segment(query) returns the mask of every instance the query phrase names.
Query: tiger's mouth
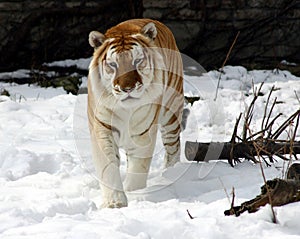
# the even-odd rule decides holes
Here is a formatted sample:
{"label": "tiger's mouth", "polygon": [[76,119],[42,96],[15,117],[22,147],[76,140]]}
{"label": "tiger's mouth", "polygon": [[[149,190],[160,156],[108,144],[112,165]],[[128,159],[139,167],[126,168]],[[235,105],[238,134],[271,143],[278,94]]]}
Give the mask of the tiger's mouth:
{"label": "tiger's mouth", "polygon": [[131,99],[135,100],[139,98],[135,98],[129,95],[128,96],[120,100],[123,102],[124,102]]}
{"label": "tiger's mouth", "polygon": [[136,100],[140,98],[144,90],[143,84],[139,82],[138,82],[132,87],[122,87],[119,85],[115,85],[112,90],[115,97],[119,99],[120,101],[124,102],[124,101],[133,99]]}

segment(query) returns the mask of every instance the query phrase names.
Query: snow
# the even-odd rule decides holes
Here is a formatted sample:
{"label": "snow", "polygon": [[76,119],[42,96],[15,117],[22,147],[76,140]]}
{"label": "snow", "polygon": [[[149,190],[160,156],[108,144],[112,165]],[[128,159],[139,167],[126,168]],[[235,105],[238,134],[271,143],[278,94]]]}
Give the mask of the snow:
{"label": "snow", "polygon": [[89,64],[91,60],[91,58],[82,58],[80,59],[76,59],[74,60],[70,59],[58,61],[56,61],[48,63],[44,63],[45,66],[52,67],[68,67],[75,66],[79,69],[84,69],[84,70],[88,69]]}
{"label": "snow", "polygon": [[48,71],[46,72],[33,69],[32,70],[24,69],[20,69],[12,72],[0,72],[0,79],[4,81],[11,81],[14,79],[30,78],[34,77],[34,73],[35,74],[43,75],[49,77],[53,77],[57,75],[56,72],[52,71]]}
{"label": "snow", "polygon": [[12,72],[1,72],[0,74],[0,78],[2,79],[19,78],[29,78],[30,76],[31,71],[26,69],[19,69],[19,70]]}
{"label": "snow", "polygon": [[[260,187],[263,183],[259,165],[244,161],[233,168],[225,161],[210,161],[206,163],[190,163],[185,158],[183,149],[181,161],[172,168],[162,169],[163,151],[161,140],[158,140],[147,188],[128,193],[129,206],[121,209],[100,209],[101,201],[101,193],[91,160],[86,114],[86,95],[75,96],[64,92],[62,88],[55,89],[51,88],[45,89],[34,86],[0,83],[0,89],[7,89],[12,97],[0,96],[0,239],[65,238],[71,239],[84,238],[136,238],[140,239],[161,238],[207,238],[218,239],[241,238],[245,239],[264,238],[278,238],[293,239],[300,238],[299,219],[300,203],[295,203],[275,208],[278,224],[272,223],[272,214],[268,205],[253,214],[244,213],[239,217],[225,217],[223,211],[230,208],[232,187],[235,187],[235,205],[255,197],[260,192]],[[186,129],[182,135],[183,145],[186,140],[206,142],[230,140],[235,121],[238,116],[252,100],[252,82],[257,88],[260,82],[266,81],[263,90],[264,96],[259,98],[254,117],[253,130],[259,130],[264,109],[263,105],[268,97],[268,92],[274,84],[279,90],[274,91],[272,99],[276,97],[283,102],[275,106],[272,118],[282,111],[283,115],[278,121],[278,125],[300,107],[296,95],[300,96],[300,78],[292,75],[286,71],[255,70],[249,71],[239,66],[226,66],[222,75],[217,101],[214,101],[216,85],[219,77],[219,71],[212,71],[200,76],[185,76],[185,94],[201,96],[201,100],[185,107],[191,110]],[[271,167],[263,166],[267,179],[284,176],[288,163],[279,159]],[[121,170],[124,178],[126,166],[123,152]],[[191,220],[186,210],[195,218]],[[296,139],[300,139],[299,128]]]}

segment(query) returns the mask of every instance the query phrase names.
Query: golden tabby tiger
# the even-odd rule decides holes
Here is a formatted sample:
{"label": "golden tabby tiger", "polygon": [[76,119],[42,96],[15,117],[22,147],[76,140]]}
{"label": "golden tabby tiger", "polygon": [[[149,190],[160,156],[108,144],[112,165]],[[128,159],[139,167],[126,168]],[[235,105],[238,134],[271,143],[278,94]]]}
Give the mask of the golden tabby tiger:
{"label": "golden tabby tiger", "polygon": [[[181,122],[184,98],[183,93],[182,60],[172,33],[167,27],[160,22],[148,19],[133,19],[121,23],[113,27],[103,34],[93,30],[89,36],[89,43],[94,49],[93,59],[90,63],[88,81],[88,114],[93,153],[93,159],[100,182],[102,193],[103,207],[120,207],[127,206],[127,199],[124,191],[130,191],[142,188],[146,186],[147,177],[155,145],[158,125],[160,125],[165,152],[165,166],[171,166],[178,162],[180,155],[180,142]],[[127,160],[127,174],[123,185],[119,169],[120,163],[119,148],[123,148],[126,152]]]}

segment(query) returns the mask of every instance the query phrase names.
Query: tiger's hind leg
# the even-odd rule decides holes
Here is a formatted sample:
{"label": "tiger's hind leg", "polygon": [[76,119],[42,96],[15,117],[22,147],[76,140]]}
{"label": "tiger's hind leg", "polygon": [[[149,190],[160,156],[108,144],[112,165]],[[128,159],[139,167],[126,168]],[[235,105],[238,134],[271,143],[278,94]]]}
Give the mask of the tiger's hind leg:
{"label": "tiger's hind leg", "polygon": [[183,81],[182,77],[176,78],[174,74],[169,74],[169,78],[170,84],[174,85],[166,88],[163,95],[162,105],[160,115],[160,125],[163,144],[165,148],[164,166],[169,167],[174,165],[180,161],[180,154],[181,150],[180,139],[180,133],[186,122],[182,122],[182,120],[186,120],[188,115],[188,111],[185,112],[184,119],[183,116],[184,101],[183,88]]}
{"label": "tiger's hind leg", "polygon": [[[179,114],[174,114],[170,111],[163,113],[164,117],[161,123],[161,131],[163,144],[165,148],[164,165],[166,167],[174,166],[176,163],[180,161],[180,143],[181,121],[181,112],[177,113]],[[175,115],[179,115],[178,117]]]}
{"label": "tiger's hind leg", "polygon": [[165,154],[164,161],[165,167],[169,167],[174,165],[178,162],[180,161],[180,154],[181,150],[180,143],[180,135],[181,131],[185,130],[187,122],[188,117],[190,113],[190,111],[188,108],[184,108],[182,112],[179,110],[182,108],[178,108],[178,112],[174,114],[170,111],[164,112],[163,111],[162,116],[164,116],[163,120],[161,120],[161,129],[162,139],[165,149]]}
{"label": "tiger's hind leg", "polygon": [[181,150],[180,147],[180,143],[179,132],[178,135],[179,136],[167,134],[164,136],[166,137],[162,136],[163,143],[165,148],[164,165],[165,168],[173,166],[178,162],[180,161],[180,154]]}

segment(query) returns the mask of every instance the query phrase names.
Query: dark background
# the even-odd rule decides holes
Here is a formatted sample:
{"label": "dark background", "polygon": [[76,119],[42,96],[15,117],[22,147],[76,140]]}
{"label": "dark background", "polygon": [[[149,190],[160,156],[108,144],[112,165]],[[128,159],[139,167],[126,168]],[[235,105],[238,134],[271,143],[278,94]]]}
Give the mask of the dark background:
{"label": "dark background", "polygon": [[156,19],[161,21],[171,28],[181,51],[196,60],[208,70],[220,68],[235,37],[240,30],[240,34],[229,58],[227,64],[238,65],[243,65],[248,68],[287,68],[296,74],[300,74],[299,66],[289,66],[279,63],[283,60],[300,64],[300,1],[282,0],[147,0],[135,0],[63,1],[14,1],[0,1],[0,72],[9,71],[21,68],[34,69],[39,69],[42,63],[56,60],[85,58],[91,56],[93,51],[88,44],[88,33],[93,30],[98,30],[104,33],[108,28],[126,19],[143,17]]}

